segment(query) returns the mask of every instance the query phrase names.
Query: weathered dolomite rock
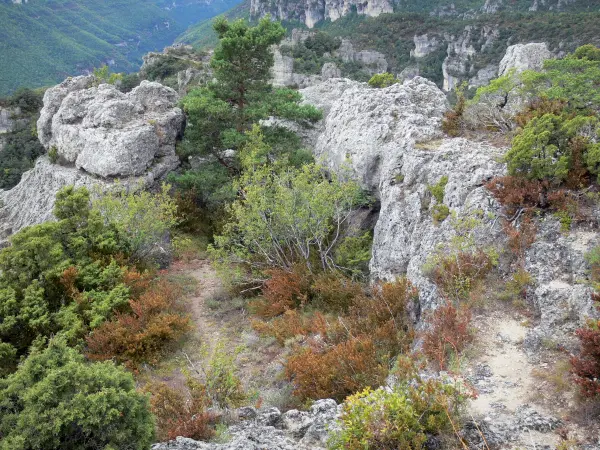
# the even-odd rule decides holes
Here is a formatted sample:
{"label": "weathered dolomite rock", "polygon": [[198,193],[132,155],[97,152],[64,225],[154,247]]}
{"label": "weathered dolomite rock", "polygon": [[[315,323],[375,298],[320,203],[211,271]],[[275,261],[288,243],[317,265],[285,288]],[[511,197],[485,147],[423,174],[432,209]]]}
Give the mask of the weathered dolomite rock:
{"label": "weathered dolomite rock", "polygon": [[[485,51],[488,47],[492,46],[499,36],[497,28],[490,26],[484,26],[480,28],[472,26],[467,26],[461,35],[455,36],[446,35],[445,39],[448,43],[447,53],[448,55],[444,61],[442,66],[444,78],[443,87],[444,91],[452,91],[463,79],[472,79],[471,87],[476,87],[476,82],[480,85],[485,84],[497,74],[491,72],[486,68],[475,73],[475,68],[473,60],[478,53]],[[487,80],[484,77],[489,76]]]}
{"label": "weathered dolomite rock", "polygon": [[77,77],[47,90],[44,99],[44,104],[38,124],[38,133],[41,143],[47,149],[55,148],[62,163],[72,164],[90,174],[105,177],[141,176],[154,162],[155,158],[175,158],[175,141],[181,133],[184,120],[183,112],[175,106],[179,97],[175,91],[158,83],[145,81],[126,95],[107,83],[93,88],[91,77]]}
{"label": "weathered dolomite rock", "polygon": [[[371,89],[366,84],[337,79],[301,91],[306,101],[324,109],[325,117],[315,145],[315,155],[334,170],[339,171],[349,168],[364,187],[379,199],[380,209],[374,232],[373,250],[370,266],[373,279],[392,279],[405,274],[419,288],[421,308],[428,309],[439,303],[440,299],[435,287],[424,274],[424,265],[439,245],[447,245],[457,233],[456,222],[466,217],[475,217],[480,221],[474,232],[476,244],[483,246],[494,246],[501,251],[505,248],[506,237],[501,228],[502,209],[484,186],[485,182],[506,172],[502,161],[505,150],[482,142],[444,138],[440,129],[441,118],[446,107],[443,93],[432,83],[419,77],[410,81],[383,89]],[[539,221],[536,240],[527,253],[525,267],[532,277],[534,283],[527,291],[527,299],[537,312],[537,317],[525,340],[526,347],[533,350],[553,340],[573,350],[575,341],[573,331],[585,323],[587,317],[598,315],[591,299],[591,289],[588,283],[590,269],[584,255],[600,242],[600,234],[594,229],[574,230],[567,234],[561,232],[559,221],[548,215]],[[443,202],[457,218],[449,217],[440,224],[433,223],[431,212],[436,200],[431,197],[428,186],[436,183],[444,176],[448,177]],[[500,272],[508,274],[511,269],[503,266]],[[600,211],[593,211],[597,221],[600,216]]]}
{"label": "weathered dolomite rock", "polygon": [[374,232],[371,272],[374,279],[392,279],[405,274],[419,287],[422,307],[431,307],[439,300],[434,287],[423,274],[423,266],[438,244],[449,242],[456,231],[450,218],[438,225],[432,221],[431,209],[435,203],[426,186],[438,182],[442,176],[448,176],[449,180],[445,190],[444,203],[460,217],[476,215],[481,218],[481,225],[475,232],[482,244],[500,238],[500,226],[493,223],[495,203],[483,186],[484,181],[503,173],[503,165],[497,161],[503,152],[491,146],[462,139],[444,139],[440,127],[442,117],[447,107],[445,96],[432,82],[418,77],[406,82],[382,89],[373,89],[363,83],[335,80],[302,91],[306,101],[324,108],[326,114],[322,131],[315,146],[315,155],[337,172],[349,168],[364,187],[379,199],[381,208]]}
{"label": "weathered dolomite rock", "polygon": [[326,80],[332,78],[339,78],[341,75],[341,71],[337,66],[335,63],[328,62],[323,65],[321,72],[321,76],[323,80]]}
{"label": "weathered dolomite rock", "polygon": [[335,429],[335,422],[340,413],[340,408],[333,399],[317,400],[308,412],[290,410],[283,414],[276,408],[270,408],[257,411],[253,408],[245,407],[238,411],[238,417],[248,418],[229,428],[230,442],[222,444],[200,442],[180,437],[173,441],[153,445],[152,450],[315,450],[324,449],[331,430]]}
{"label": "weathered dolomite rock", "polygon": [[411,50],[410,56],[416,58],[422,58],[437,50],[442,44],[438,36],[430,36],[427,34],[422,35],[415,35],[414,38],[415,49]]}
{"label": "weathered dolomite rock", "polygon": [[598,317],[598,312],[592,300],[592,289],[589,284],[590,268],[584,255],[600,243],[600,234],[594,230],[574,230],[568,233],[561,232],[558,220],[549,217],[538,222],[536,240],[527,253],[525,268],[532,277],[533,285],[528,291],[528,299],[533,305],[537,314],[537,325],[528,335],[526,341],[527,348],[534,350],[550,343],[559,343],[571,350],[576,350],[577,342],[573,334],[575,329],[585,325],[587,317]]}
{"label": "weathered dolomite rock", "polygon": [[388,68],[388,64],[383,54],[377,51],[369,50],[355,51],[353,44],[349,40],[343,39],[340,47],[333,53],[345,62],[353,62],[361,64],[364,70],[368,72],[372,75],[378,73],[386,72]]}
{"label": "weathered dolomite rock", "polygon": [[[102,191],[110,189],[116,185],[113,179],[104,179],[90,175],[73,167],[67,167],[52,163],[44,156],[37,160],[34,168],[24,173],[18,185],[7,191],[0,190],[0,247],[4,245],[8,237],[26,226],[42,223],[54,219],[53,212],[56,193],[64,186],[87,187],[91,190],[98,188]],[[120,178],[118,187],[133,190],[148,188],[155,184],[178,165],[178,159],[164,158],[144,174],[137,177]]]}
{"label": "weathered dolomite rock", "polygon": [[371,16],[378,16],[383,13],[393,13],[393,3],[389,0],[369,0],[365,1],[349,0],[304,0],[296,2],[286,2],[282,0],[278,0],[269,2],[262,0],[251,0],[250,7],[250,13],[253,18],[259,18],[269,14],[277,20],[297,20],[306,24],[309,28],[313,28],[316,24],[326,19],[334,21],[348,14],[355,6],[357,14]]}
{"label": "weathered dolomite rock", "polygon": [[[421,78],[415,78],[402,85],[396,84],[384,89],[373,89],[362,83],[351,83],[337,82],[329,84],[344,90],[339,97],[335,98],[336,94],[320,98],[317,107],[333,97],[335,101],[331,107],[325,120],[325,130],[319,137],[315,150],[317,158],[324,157],[333,169],[339,170],[349,163],[365,187],[377,194],[380,180],[380,175],[385,168],[389,149],[386,145],[392,142],[403,146],[419,140],[430,140],[441,136],[440,128],[441,118],[446,108],[446,100],[444,95],[433,83]],[[314,90],[302,91],[308,101],[315,97]]]}
{"label": "weathered dolomite rock", "polygon": [[19,111],[11,108],[0,108],[0,134],[11,132],[13,130],[15,123],[13,116],[19,113]]}
{"label": "weathered dolomite rock", "polygon": [[540,70],[543,66],[544,61],[553,57],[553,55],[548,48],[546,43],[530,43],[526,44],[518,44],[508,47],[504,57],[500,63],[498,75],[501,76],[506,75],[510,70],[514,69],[516,73],[520,73],[526,70]]}
{"label": "weathered dolomite rock", "polygon": [[120,93],[114,86],[108,85],[93,86],[94,77],[75,77],[47,90],[44,97],[44,105],[38,123],[38,135],[43,145],[48,149],[56,147],[59,158],[58,164],[51,164],[47,157],[40,158],[33,169],[24,174],[19,184],[9,191],[0,191],[0,245],[5,244],[8,237],[26,226],[54,219],[52,212],[56,193],[66,185],[97,187],[102,190],[111,189],[118,178],[119,185],[128,189],[144,189],[152,186],[169,172],[178,166],[179,160],[175,153],[175,141],[181,133],[184,119],[182,111],[176,107],[177,95],[173,90],[156,83],[145,82],[127,94]]}

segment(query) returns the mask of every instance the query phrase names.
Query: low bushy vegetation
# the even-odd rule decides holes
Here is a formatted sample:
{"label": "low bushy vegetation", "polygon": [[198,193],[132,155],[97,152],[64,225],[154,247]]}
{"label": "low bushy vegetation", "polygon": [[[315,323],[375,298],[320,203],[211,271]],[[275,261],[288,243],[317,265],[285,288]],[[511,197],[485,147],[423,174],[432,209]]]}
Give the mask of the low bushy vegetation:
{"label": "low bushy vegetation", "polygon": [[460,408],[468,397],[458,386],[438,380],[423,380],[416,374],[390,389],[381,388],[374,390],[368,388],[348,397],[344,405],[340,421],[341,429],[333,433],[327,447],[333,450],[351,449],[356,450],[368,448],[387,449],[397,448],[418,450],[426,447],[427,442],[444,434],[448,440],[460,422],[459,416]]}
{"label": "low bushy vegetation", "polygon": [[389,73],[384,73],[380,74],[374,74],[368,82],[369,86],[376,88],[381,88],[388,87],[399,82],[394,75]]}
{"label": "low bushy vegetation", "polygon": [[294,385],[294,396],[302,402],[308,399],[331,398],[342,400],[347,396],[366,387],[376,388],[383,383],[393,365],[396,355],[407,351],[413,336],[409,312],[416,305],[417,291],[405,278],[392,283],[385,283],[366,290],[351,280],[340,275],[322,274],[315,277],[306,272],[300,274],[277,271],[265,285],[262,298],[257,301],[258,307],[253,310],[260,319],[254,320],[254,326],[261,334],[275,337],[281,344],[290,343],[291,353],[286,362],[286,375]]}
{"label": "low bushy vegetation", "polygon": [[[59,221],[30,226],[11,237],[11,246],[0,251],[0,307],[3,319],[0,325],[0,338],[5,348],[16,357],[26,354],[30,345],[42,336],[63,335],[71,345],[79,344],[90,330],[102,326],[116,314],[123,320],[127,318],[149,319],[148,314],[169,311],[164,292],[152,291],[151,274],[141,275],[127,263],[133,247],[123,228],[104,217],[99,210],[91,207],[89,193],[85,188],[75,189],[69,186],[58,193],[54,213]],[[134,319],[122,332],[135,334]],[[140,354],[148,350],[147,356],[157,348],[150,346],[139,350]],[[118,355],[113,353],[106,358],[128,358],[125,354]],[[162,218],[157,216],[152,219],[158,223]],[[150,291],[141,290],[141,285]]]}
{"label": "low bushy vegetation", "polygon": [[0,189],[9,189],[15,186],[20,180],[23,173],[32,168],[35,160],[45,152],[37,137],[36,121],[42,106],[42,100],[43,90],[20,89],[11,96],[0,100],[0,107],[8,108],[8,112],[13,116],[14,125],[13,130],[1,136],[3,143],[0,153]]}
{"label": "low bushy vegetation", "polygon": [[38,340],[30,356],[20,364],[17,371],[5,378],[0,378],[0,450],[51,449],[68,449],[72,448],[91,449],[109,449],[126,448],[146,450],[154,441],[154,421],[149,410],[148,397],[136,391],[133,376],[110,362],[89,364],[75,348],[71,348],[63,337],[54,337],[43,350],[44,340]]}

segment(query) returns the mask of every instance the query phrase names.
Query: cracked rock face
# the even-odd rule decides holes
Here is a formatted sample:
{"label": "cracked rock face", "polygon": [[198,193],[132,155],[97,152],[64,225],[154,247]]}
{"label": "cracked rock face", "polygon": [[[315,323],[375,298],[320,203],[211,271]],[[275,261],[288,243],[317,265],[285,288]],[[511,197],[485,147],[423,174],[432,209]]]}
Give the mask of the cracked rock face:
{"label": "cracked rock face", "polygon": [[339,171],[349,168],[362,185],[380,201],[381,208],[374,232],[373,252],[370,266],[373,279],[393,279],[406,274],[419,289],[423,309],[433,306],[440,300],[435,288],[423,274],[423,266],[439,244],[449,242],[456,232],[450,218],[437,225],[432,218],[432,208],[435,204],[427,187],[436,183],[444,176],[449,176],[444,195],[444,204],[460,218],[477,214],[481,219],[481,226],[476,231],[482,242],[489,242],[500,237],[500,227],[493,219],[496,206],[493,199],[483,186],[485,181],[504,172],[503,165],[497,161],[504,151],[491,146],[462,139],[444,139],[439,125],[447,107],[445,95],[430,81],[418,77],[383,89],[373,89],[362,83],[334,80],[302,90],[306,102],[314,104],[324,109],[325,117],[322,131],[315,144],[315,156],[334,170]]}
{"label": "cracked rock face", "polygon": [[184,114],[176,105],[178,97],[175,91],[158,83],[145,81],[126,95],[111,85],[103,84],[97,87],[92,86],[93,77],[76,77],[48,90],[44,97],[44,104],[38,124],[38,133],[41,143],[47,149],[55,148],[61,162],[66,165],[71,164],[89,174],[105,177],[139,176],[151,166],[156,158],[175,156],[175,143],[182,130]]}
{"label": "cracked rock face", "polygon": [[24,227],[53,219],[52,212],[56,193],[63,187],[68,185],[98,187],[102,190],[110,189],[118,178],[121,186],[127,189],[142,189],[150,187],[180,163],[175,153],[175,144],[182,131],[184,119],[183,112],[176,107],[177,95],[174,90],[153,82],[145,82],[127,94],[123,94],[111,85],[94,86],[94,77],[82,76],[68,79],[58,85],[47,90],[44,97],[44,105],[37,124],[39,139],[46,149],[55,148],[58,158],[57,164],[52,164],[47,157],[40,158],[33,169],[24,174],[19,184],[9,191],[0,191],[0,246],[4,244],[9,236]]}
{"label": "cracked rock face", "polygon": [[546,43],[529,43],[527,44],[519,44],[513,45],[507,48],[505,55],[501,61],[498,74],[500,76],[506,75],[510,70],[514,69],[517,74],[527,70],[538,70],[542,69],[544,61],[553,57],[553,55],[548,48]]}

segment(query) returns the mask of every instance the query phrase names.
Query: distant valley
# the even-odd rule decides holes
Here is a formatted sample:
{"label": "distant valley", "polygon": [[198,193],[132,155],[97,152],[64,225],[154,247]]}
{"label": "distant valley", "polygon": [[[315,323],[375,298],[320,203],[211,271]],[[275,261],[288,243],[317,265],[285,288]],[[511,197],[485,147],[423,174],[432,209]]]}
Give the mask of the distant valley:
{"label": "distant valley", "polygon": [[237,4],[239,0],[108,0],[104,1],[82,0],[0,0],[0,62],[0,95],[6,95],[21,87],[38,87],[52,85],[68,76],[80,74],[107,63],[113,71],[136,72],[141,64],[141,56],[149,51],[161,49],[170,44],[192,24],[208,19],[225,11]]}

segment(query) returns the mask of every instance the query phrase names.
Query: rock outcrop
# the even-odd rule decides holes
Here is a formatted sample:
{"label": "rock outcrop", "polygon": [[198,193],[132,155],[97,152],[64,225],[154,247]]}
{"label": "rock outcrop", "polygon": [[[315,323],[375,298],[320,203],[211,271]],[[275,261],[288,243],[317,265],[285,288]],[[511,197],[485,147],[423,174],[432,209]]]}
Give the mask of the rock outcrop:
{"label": "rock outcrop", "polygon": [[179,164],[179,160],[175,153],[175,144],[182,131],[184,119],[183,112],[176,107],[177,95],[173,90],[153,82],[144,82],[128,94],[123,94],[111,85],[94,86],[94,77],[83,76],[69,79],[58,85],[47,90],[44,97],[44,105],[38,121],[38,137],[45,148],[52,151],[56,164],[51,163],[47,156],[40,158],[33,169],[24,174],[19,184],[9,191],[0,191],[0,245],[11,234],[26,226],[51,220],[55,196],[59,189],[67,185],[84,186],[108,189],[118,180],[122,187],[139,189],[151,186]]}
{"label": "rock outcrop", "polygon": [[375,227],[371,271],[373,279],[391,279],[406,274],[419,287],[422,308],[433,307],[439,300],[435,288],[423,274],[423,266],[439,244],[449,242],[456,232],[452,220],[447,220],[438,225],[432,220],[431,209],[434,205],[427,186],[438,182],[442,176],[448,176],[443,202],[460,218],[476,214],[482,217],[481,226],[475,231],[481,240],[490,242],[501,235],[499,226],[492,226],[495,208],[493,199],[482,185],[486,180],[503,173],[503,165],[497,161],[503,151],[490,146],[461,139],[444,139],[440,127],[442,117],[447,107],[445,95],[430,81],[418,77],[404,83],[381,89],[370,89],[366,84],[339,80],[330,80],[322,85],[308,88],[302,91],[306,101],[324,107],[326,115],[322,131],[315,144],[315,155],[336,171],[349,167],[365,189],[369,190],[380,202],[379,218]]}
{"label": "rock outcrop", "polygon": [[[388,71],[388,63],[383,53],[372,50],[365,50],[357,51],[350,40],[343,39],[338,49],[327,55],[337,62],[325,62],[320,69],[320,74],[294,72],[294,60],[289,51],[316,33],[309,31],[294,29],[290,38],[283,40],[280,45],[273,46],[274,64],[271,71],[273,84],[277,86],[284,86],[302,89],[311,86],[319,84],[328,79],[342,77],[342,72],[339,66],[345,63],[352,63],[360,68],[362,72],[371,76],[377,73],[382,73]],[[282,53],[283,48],[287,49],[286,54]]]}
{"label": "rock outcrop", "polygon": [[0,107],[0,134],[11,132],[13,130],[15,123],[13,116],[19,111],[15,111],[11,108],[4,108]]}
{"label": "rock outcrop", "polygon": [[508,47],[504,57],[500,62],[498,75],[502,76],[514,69],[515,73],[520,73],[526,70],[538,70],[542,69],[544,61],[553,57],[553,55],[548,48],[546,43],[529,43],[527,44],[518,44]]}
{"label": "rock outcrop", "polygon": [[48,150],[53,149],[61,162],[66,165],[72,164],[89,174],[104,177],[140,176],[158,159],[170,159],[176,162],[175,143],[182,130],[184,119],[183,113],[176,105],[178,98],[176,91],[156,83],[146,81],[125,95],[112,85],[104,84],[94,87],[94,77],[79,77],[64,82],[46,91],[43,108],[38,121],[38,135],[41,143]]}
{"label": "rock outcrop", "polygon": [[287,2],[280,0],[269,2],[262,0],[251,0],[250,9],[250,13],[253,18],[259,18],[269,14],[278,20],[287,20],[304,22],[307,27],[312,28],[318,23],[327,19],[334,21],[348,14],[351,10],[355,8],[358,14],[374,17],[384,13],[393,13],[393,2],[389,0],[369,0],[365,1],[349,0],[303,0],[296,2]]}
{"label": "rock outcrop", "polygon": [[227,443],[221,444],[200,442],[180,437],[173,441],[154,445],[151,450],[315,450],[324,449],[330,432],[335,426],[335,421],[340,413],[340,408],[333,399],[317,400],[307,412],[295,410],[290,410],[282,414],[277,408],[269,408],[257,410],[248,406],[237,411],[237,416],[245,419],[227,429],[232,439]]}

